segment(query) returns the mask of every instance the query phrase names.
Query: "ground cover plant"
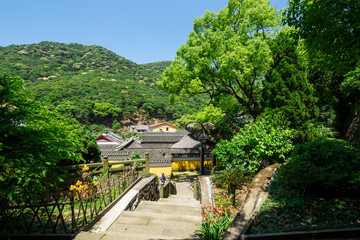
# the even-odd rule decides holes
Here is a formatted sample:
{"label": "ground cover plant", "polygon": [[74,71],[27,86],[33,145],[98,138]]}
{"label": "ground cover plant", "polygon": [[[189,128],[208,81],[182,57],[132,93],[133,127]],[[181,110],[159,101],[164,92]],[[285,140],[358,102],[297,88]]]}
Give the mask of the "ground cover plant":
{"label": "ground cover plant", "polygon": [[327,229],[350,227],[360,227],[360,202],[359,179],[360,167],[359,148],[352,144],[343,140],[322,138],[320,138],[296,146],[289,162],[281,167],[276,174],[271,186],[268,199],[265,202],[261,209],[260,214],[251,231],[255,233],[276,232],[310,230]]}
{"label": "ground cover plant", "polygon": [[278,232],[303,231],[338,228],[355,227],[360,227],[360,200],[357,198],[348,198],[344,197],[334,198],[322,198],[310,196],[303,197],[301,190],[291,188],[278,182],[273,182],[268,199],[264,203],[258,218],[252,228],[250,233],[265,233]]}

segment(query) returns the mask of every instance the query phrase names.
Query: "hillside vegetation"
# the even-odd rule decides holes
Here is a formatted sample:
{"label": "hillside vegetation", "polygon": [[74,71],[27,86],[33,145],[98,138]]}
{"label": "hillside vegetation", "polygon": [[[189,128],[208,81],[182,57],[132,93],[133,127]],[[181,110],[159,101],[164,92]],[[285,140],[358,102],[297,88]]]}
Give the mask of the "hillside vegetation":
{"label": "hillside vegetation", "polygon": [[203,105],[198,102],[204,103],[204,98],[196,98],[182,102],[178,102],[172,105],[169,104],[169,94],[158,88],[155,83],[161,76],[166,67],[170,65],[170,61],[159,62],[139,65],[116,54],[102,47],[96,46],[87,46],[75,43],[69,44],[50,42],[41,42],[37,44],[21,45],[13,45],[6,47],[0,47],[0,72],[8,72],[14,76],[18,76],[25,80],[26,88],[44,96],[50,109],[54,109],[63,113],[69,113],[79,121],[88,124],[103,124],[111,127],[114,120],[132,125],[139,121],[150,122],[154,118],[165,120],[172,120],[190,112],[196,111]]}

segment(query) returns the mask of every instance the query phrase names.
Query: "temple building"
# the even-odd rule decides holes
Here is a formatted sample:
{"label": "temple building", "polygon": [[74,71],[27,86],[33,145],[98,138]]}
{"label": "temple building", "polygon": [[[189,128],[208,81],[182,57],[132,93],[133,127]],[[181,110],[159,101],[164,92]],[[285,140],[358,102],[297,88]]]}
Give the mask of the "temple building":
{"label": "temple building", "polygon": [[[99,136],[96,140],[101,150],[101,157],[107,156],[110,161],[123,160],[131,157],[132,153],[139,153],[145,157],[145,153],[149,153],[150,163],[150,172],[158,175],[159,176],[163,173],[167,176],[171,176],[172,172],[173,171],[200,170],[200,159],[201,143],[191,138],[187,131],[165,132],[158,131],[160,132],[144,132],[138,137],[132,137],[125,140],[120,137],[114,137],[115,134],[111,132],[107,132]],[[205,165],[211,165],[210,153],[206,151],[204,160]],[[167,125],[160,125],[163,127]]]}

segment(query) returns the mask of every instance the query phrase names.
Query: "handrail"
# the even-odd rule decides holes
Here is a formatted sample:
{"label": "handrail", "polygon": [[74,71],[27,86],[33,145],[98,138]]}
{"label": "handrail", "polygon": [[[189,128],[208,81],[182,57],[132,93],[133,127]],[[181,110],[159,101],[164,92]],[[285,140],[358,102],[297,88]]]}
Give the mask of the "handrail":
{"label": "handrail", "polygon": [[[90,168],[94,168],[103,166],[103,163],[91,163],[87,164],[82,164],[72,165],[64,166],[63,168],[67,170],[81,169],[82,168],[85,166],[87,166]],[[131,160],[117,161],[109,161],[109,164],[110,166],[119,164],[130,165],[130,164],[139,162],[144,163],[146,162],[146,159],[144,158],[142,159]]]}
{"label": "handrail", "polygon": [[[65,191],[49,194],[42,195],[34,198],[29,202],[24,202],[21,204],[16,204],[9,206],[0,206],[0,219],[6,219],[6,224],[0,225],[0,232],[8,234],[72,234],[80,230],[107,207],[129,187],[144,176],[149,176],[149,154],[145,154],[145,159],[108,162],[107,158],[101,163],[82,164],[64,167],[69,170],[78,170],[82,168],[86,165],[90,168],[101,167],[101,169],[93,173],[98,174],[104,173],[105,168],[110,170],[106,172],[107,178],[95,185],[86,185],[89,187],[75,190]],[[133,165],[120,168],[110,168],[116,164]],[[118,178],[111,178],[109,173],[121,172]],[[146,162],[141,166],[137,166],[136,162]]]}

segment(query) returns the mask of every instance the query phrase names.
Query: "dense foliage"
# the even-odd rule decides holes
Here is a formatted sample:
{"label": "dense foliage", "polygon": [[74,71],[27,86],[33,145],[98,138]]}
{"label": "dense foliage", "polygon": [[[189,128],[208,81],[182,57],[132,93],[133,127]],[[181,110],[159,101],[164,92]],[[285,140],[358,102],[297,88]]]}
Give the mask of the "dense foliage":
{"label": "dense foliage", "polygon": [[319,114],[318,106],[316,106],[317,99],[314,95],[314,89],[307,79],[307,74],[306,67],[307,61],[305,48],[300,40],[296,36],[296,30],[293,28],[284,27],[274,40],[273,38],[269,44],[271,49],[274,62],[272,64],[271,68],[267,73],[263,82],[264,88],[262,94],[264,111],[283,116],[289,123],[289,127],[296,130],[295,134],[298,141],[302,141],[313,138],[316,133],[312,123],[316,121]]}
{"label": "dense foliage", "polygon": [[333,139],[319,138],[312,141],[297,145],[293,153],[289,162],[280,168],[277,176],[277,180],[282,183],[291,187],[301,189],[304,194],[308,193],[320,195],[343,194],[351,195],[355,193],[359,194],[360,174],[360,149],[357,147],[343,140]]}
{"label": "dense foliage", "polygon": [[217,160],[226,168],[235,168],[239,165],[251,170],[258,170],[267,165],[276,162],[283,162],[289,154],[293,148],[292,141],[291,142],[292,132],[287,130],[273,124],[273,120],[265,117],[260,117],[257,121],[245,125],[244,128],[229,141],[224,140],[217,144],[213,152],[216,156]]}
{"label": "dense foliage", "polygon": [[[312,82],[317,90],[315,93],[320,99],[319,104],[325,116],[329,117],[333,111],[336,117],[334,125],[340,133],[340,137],[346,137],[348,140],[360,142],[360,130],[358,122],[360,122],[359,107],[359,98],[355,95],[348,97],[353,91],[345,92],[341,90],[341,86],[349,73],[359,71],[360,31],[360,20],[358,16],[360,13],[360,2],[356,0],[293,0],[289,2],[289,7],[286,11],[284,17],[284,22],[293,27],[299,30],[298,36],[304,39],[311,63],[310,68],[310,82]],[[347,82],[346,86],[354,86]]]}
{"label": "dense foliage", "polygon": [[99,160],[99,151],[97,146],[94,146],[94,138],[90,137],[86,138],[87,132],[73,119],[67,118],[49,110],[41,105],[41,103],[27,92],[23,88],[24,83],[19,77],[12,77],[6,73],[0,76],[0,190],[1,196],[0,201],[3,206],[12,200],[26,200],[34,194],[46,190],[50,191],[54,184],[61,180],[61,171],[58,166],[64,165],[73,164],[85,161],[82,154],[89,160]]}
{"label": "dense foliage", "polygon": [[289,7],[285,13],[284,21],[289,25],[299,29],[299,36],[306,40],[308,47],[315,51],[320,51],[328,64],[330,63],[335,70],[343,74],[351,70],[359,60],[360,46],[360,27],[359,23],[360,5],[359,1],[355,0],[290,0]]}
{"label": "dense foliage", "polygon": [[69,113],[81,123],[94,124],[103,124],[110,128],[115,119],[123,126],[126,120],[128,124],[134,123],[138,120],[148,121],[152,118],[169,120],[178,118],[192,110],[198,110],[204,101],[200,98],[188,100],[170,105],[168,100],[169,94],[157,88],[154,81],[158,80],[165,68],[171,63],[169,61],[139,65],[127,60],[104,48],[96,46],[87,46],[79,44],[66,44],[50,42],[42,42],[38,44],[22,45],[13,45],[6,47],[0,47],[0,71],[5,71],[24,79],[28,89],[34,91],[47,98],[49,109],[55,109],[62,113]]}
{"label": "dense foliage", "polygon": [[[268,41],[279,23],[278,12],[267,0],[247,0],[243,1],[235,0],[230,0],[227,6],[217,13],[207,12],[203,17],[195,19],[194,30],[190,34],[186,44],[182,45],[177,52],[177,56],[170,66],[165,71],[159,84],[160,87],[174,94],[182,96],[187,94],[194,95],[205,93],[212,99],[211,103],[217,107],[223,107],[223,111],[236,108],[238,114],[249,114],[255,119],[260,113],[260,103],[259,94],[261,90],[261,80],[264,74],[270,67],[272,60]],[[235,101],[235,105],[228,105],[229,101]]]}

